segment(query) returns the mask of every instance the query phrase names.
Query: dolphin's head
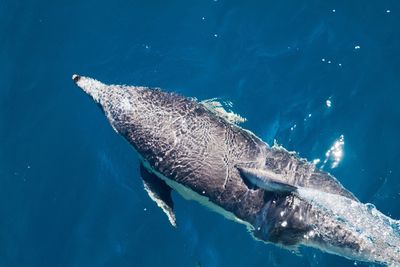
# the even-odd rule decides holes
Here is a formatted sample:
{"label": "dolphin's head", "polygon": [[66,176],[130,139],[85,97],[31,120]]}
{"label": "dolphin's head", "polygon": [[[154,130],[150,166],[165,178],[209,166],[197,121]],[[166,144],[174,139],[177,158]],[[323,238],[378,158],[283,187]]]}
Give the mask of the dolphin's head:
{"label": "dolphin's head", "polygon": [[101,82],[91,78],[77,75],[73,75],[72,78],[76,85],[89,95],[101,107],[113,128],[131,143],[136,146],[143,143],[147,144],[151,143],[155,144],[160,143],[156,141],[161,139],[168,142],[174,142],[176,136],[171,135],[183,127],[175,122],[187,114],[189,109],[193,109],[194,105],[189,99],[173,94],[154,89],[144,87],[114,85],[107,85]]}
{"label": "dolphin's head", "polygon": [[105,114],[114,130],[122,134],[126,132],[127,128],[131,128],[135,126],[139,126],[143,124],[143,120],[146,115],[150,117],[153,111],[150,107],[149,100],[144,98],[145,94],[145,91],[150,91],[150,89],[141,87],[112,85],[108,85],[92,78],[87,77],[74,74],[72,78],[75,83],[79,87],[94,100],[94,101],[102,110]]}
{"label": "dolphin's head", "polygon": [[104,84],[94,79],[75,74],[71,77],[76,84],[78,86],[85,92],[92,97],[95,102],[101,104],[100,101],[102,100],[102,96],[107,86]]}

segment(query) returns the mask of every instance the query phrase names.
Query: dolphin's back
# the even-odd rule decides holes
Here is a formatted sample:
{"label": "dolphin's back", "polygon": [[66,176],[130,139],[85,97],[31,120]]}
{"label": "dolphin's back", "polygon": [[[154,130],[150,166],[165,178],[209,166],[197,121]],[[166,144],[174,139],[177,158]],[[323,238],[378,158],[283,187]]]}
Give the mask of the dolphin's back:
{"label": "dolphin's back", "polygon": [[199,195],[207,197],[211,202],[234,214],[238,218],[250,223],[265,203],[264,198],[264,190],[250,190],[246,185],[235,167],[238,162],[252,162],[264,156],[267,146],[252,134],[230,123],[214,114],[197,101],[175,94],[168,93],[158,90],[134,90],[128,87],[123,98],[128,99],[140,98],[144,106],[132,106],[132,113],[125,113],[123,117],[114,115],[122,120],[113,122],[119,133],[123,135],[150,166],[159,173],[171,180],[183,185]]}
{"label": "dolphin's back", "polygon": [[[315,166],[282,148],[270,147],[254,134],[232,123],[212,112],[203,105],[192,99],[158,90],[143,90],[126,90],[126,94],[133,94],[130,98],[140,97],[142,103],[152,103],[135,108],[139,111],[134,124],[126,123],[125,119],[121,128],[126,131],[124,135],[128,140],[149,163],[154,168],[158,170],[164,175],[179,183],[184,184],[197,193],[206,192],[211,201],[226,208],[240,218],[247,218],[259,211],[264,202],[264,190],[251,190],[245,182],[236,168],[237,164],[262,164],[266,168],[284,176],[285,182],[293,185],[314,188],[330,193],[339,194],[354,199],[356,198],[339,183],[333,176],[315,169]],[[151,105],[151,110],[143,112]]]}

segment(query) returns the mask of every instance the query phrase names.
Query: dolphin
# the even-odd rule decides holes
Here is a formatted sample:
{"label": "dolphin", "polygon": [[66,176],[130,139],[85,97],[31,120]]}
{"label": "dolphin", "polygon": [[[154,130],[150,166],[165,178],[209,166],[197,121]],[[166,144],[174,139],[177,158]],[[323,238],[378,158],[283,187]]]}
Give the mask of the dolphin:
{"label": "dolphin", "polygon": [[313,164],[280,146],[270,146],[250,131],[241,127],[238,122],[242,118],[225,112],[211,101],[201,101],[161,90],[138,86],[108,85],[92,78],[77,75],[73,75],[72,80],[97,103],[104,113],[114,130],[128,141],[137,153],[140,161],[140,172],[145,190],[167,216],[170,223],[176,227],[177,223],[171,191],[175,191],[186,199],[197,201],[228,219],[244,225],[255,239],[267,243],[272,243],[295,251],[301,246],[307,246],[354,260],[378,263],[400,267],[400,223],[382,214],[371,204],[363,204],[335,178],[330,174],[319,169]]}

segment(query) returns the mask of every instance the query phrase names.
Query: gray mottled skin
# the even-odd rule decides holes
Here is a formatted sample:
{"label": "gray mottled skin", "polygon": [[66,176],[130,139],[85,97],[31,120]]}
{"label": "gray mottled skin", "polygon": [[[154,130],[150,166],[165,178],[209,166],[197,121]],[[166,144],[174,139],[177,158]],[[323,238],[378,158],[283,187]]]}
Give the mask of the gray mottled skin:
{"label": "gray mottled skin", "polygon": [[258,239],[287,246],[306,245],[320,248],[326,251],[355,259],[362,259],[360,252],[361,242],[351,231],[338,224],[322,210],[315,208],[295,194],[282,195],[260,189],[249,188],[236,168],[237,164],[251,167],[266,168],[284,176],[287,183],[321,190],[327,192],[341,195],[356,200],[352,194],[342,187],[338,181],[328,174],[315,169],[312,165],[283,149],[270,147],[253,134],[217,116],[196,101],[178,95],[141,87],[107,86],[90,78],[74,76],[74,81],[99,103],[115,130],[121,134],[150,165],[156,171],[168,178],[181,184],[206,197],[212,202],[232,214],[253,226],[252,233]]}

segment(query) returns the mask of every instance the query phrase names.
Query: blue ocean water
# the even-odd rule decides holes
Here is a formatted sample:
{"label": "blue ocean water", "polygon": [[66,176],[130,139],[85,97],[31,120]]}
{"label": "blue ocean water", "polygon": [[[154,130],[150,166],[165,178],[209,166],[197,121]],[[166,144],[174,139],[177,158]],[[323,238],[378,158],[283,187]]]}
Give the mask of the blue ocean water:
{"label": "blue ocean water", "polygon": [[[244,125],[269,143],[276,142],[310,160],[320,159],[319,166],[332,173],[362,201],[375,204],[379,210],[395,219],[400,219],[400,57],[400,1],[244,1],[212,0],[180,1],[31,1],[10,1],[0,0],[0,266],[355,266],[375,266],[304,248],[297,255],[284,249],[254,241],[243,226],[229,221],[194,202],[186,201],[174,193],[178,228],[172,228],[163,214],[145,193],[138,172],[138,158],[128,144],[112,130],[99,108],[72,83],[71,74],[76,73],[93,77],[105,82],[159,87],[201,99],[217,97],[234,102],[234,111],[249,119]],[[340,150],[331,150],[331,159],[324,164],[326,153],[336,143]],[[338,162],[335,168],[333,159],[336,155]]]}

